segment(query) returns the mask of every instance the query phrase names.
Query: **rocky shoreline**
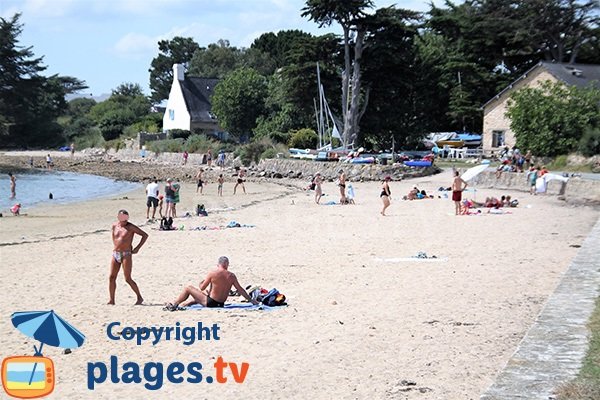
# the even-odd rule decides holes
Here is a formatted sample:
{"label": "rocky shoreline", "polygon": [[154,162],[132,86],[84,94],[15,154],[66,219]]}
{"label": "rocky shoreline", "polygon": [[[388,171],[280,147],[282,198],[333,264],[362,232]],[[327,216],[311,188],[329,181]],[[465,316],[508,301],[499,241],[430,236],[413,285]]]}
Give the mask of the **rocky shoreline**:
{"label": "rocky shoreline", "polygon": [[[146,159],[134,160],[121,160],[114,157],[108,158],[93,158],[80,156],[70,157],[66,155],[59,157],[53,157],[53,168],[56,170],[98,175],[118,180],[124,180],[134,182],[146,182],[155,177],[163,181],[170,178],[183,182],[194,182],[199,169],[204,168],[203,179],[209,182],[215,182],[220,174],[229,177],[237,175],[237,168],[230,166],[223,169],[213,166],[210,170],[206,165],[202,165],[158,162]],[[338,170],[344,168],[350,181],[374,181],[381,180],[384,175],[390,175],[395,180],[431,175],[442,171],[436,167],[412,169],[404,166],[355,165],[340,163],[320,163],[312,161],[286,160],[264,160],[259,164],[248,167],[247,177],[251,180],[267,180],[276,182],[283,179],[300,180],[303,184],[319,170],[326,180],[332,181],[336,179]],[[5,170],[25,171],[31,169],[30,162],[32,156],[4,154],[0,154],[0,169]],[[36,156],[33,160],[33,168],[46,168],[45,157]]]}

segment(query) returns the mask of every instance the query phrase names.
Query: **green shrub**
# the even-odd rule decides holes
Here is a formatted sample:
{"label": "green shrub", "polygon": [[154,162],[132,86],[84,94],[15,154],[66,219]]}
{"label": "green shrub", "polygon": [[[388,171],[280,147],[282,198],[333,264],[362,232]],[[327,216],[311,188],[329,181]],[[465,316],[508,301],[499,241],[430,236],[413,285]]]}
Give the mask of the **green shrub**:
{"label": "green shrub", "polygon": [[188,130],[176,129],[171,129],[173,130],[169,130],[169,134],[172,139],[179,139],[177,138],[187,139],[191,134],[192,133]]}
{"label": "green shrub", "polygon": [[210,149],[213,155],[220,149],[219,143],[214,140],[209,138],[202,134],[193,134],[186,139],[185,144],[185,149],[190,153],[206,153]]}
{"label": "green shrub", "polygon": [[113,149],[118,152],[120,148],[124,147],[124,143],[122,139],[120,138],[116,138],[118,139],[109,140],[104,142],[104,149],[106,150]]}
{"label": "green shrub", "polygon": [[158,125],[153,120],[144,119],[146,120],[139,121],[133,124],[126,127],[123,132],[123,136],[129,138],[135,138],[139,132],[158,133],[159,129]]}
{"label": "green shrub", "polygon": [[318,137],[317,133],[313,130],[308,128],[304,128],[296,131],[291,131],[291,137],[289,141],[289,147],[302,149],[315,148],[317,145]]}
{"label": "green shrub", "polygon": [[243,164],[246,166],[253,162],[258,163],[261,158],[274,158],[278,152],[287,151],[286,147],[279,144],[275,144],[271,139],[263,138],[255,140],[246,145],[242,146],[239,150],[239,154],[234,153],[235,156],[239,155]]}
{"label": "green shrub", "polygon": [[261,154],[260,159],[271,159],[276,158],[277,154],[277,150],[276,149],[271,147],[272,148],[268,148]]}
{"label": "green shrub", "polygon": [[600,128],[590,128],[585,131],[578,144],[578,151],[585,156],[589,157],[600,154]]}
{"label": "green shrub", "polygon": [[73,139],[77,149],[81,149],[97,147],[104,147],[105,142],[98,128],[93,127],[83,135],[79,136],[75,136]]}
{"label": "green shrub", "polygon": [[568,156],[566,155],[559,155],[561,156],[557,156],[551,166],[552,169],[564,169],[567,165],[567,160]]}
{"label": "green shrub", "polygon": [[171,139],[148,142],[147,145],[148,150],[154,152],[159,153],[172,152],[176,153],[179,152],[183,152],[184,148],[184,141],[181,137],[176,139]]}

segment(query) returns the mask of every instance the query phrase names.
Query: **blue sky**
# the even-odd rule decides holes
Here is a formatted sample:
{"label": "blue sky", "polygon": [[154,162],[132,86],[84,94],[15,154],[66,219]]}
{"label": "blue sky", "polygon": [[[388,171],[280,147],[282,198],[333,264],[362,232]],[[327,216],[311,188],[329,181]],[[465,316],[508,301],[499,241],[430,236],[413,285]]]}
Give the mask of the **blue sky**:
{"label": "blue sky", "polygon": [[[319,35],[328,32],[341,33],[339,26],[319,30],[316,24],[300,16],[300,10],[306,2],[300,0],[0,0],[0,17],[10,18],[17,12],[22,13],[20,21],[24,26],[20,41],[21,46],[32,46],[35,56],[44,56],[44,64],[48,66],[46,73],[74,76],[85,81],[90,88],[85,91],[97,96],[109,92],[123,82],[139,83],[148,95],[149,68],[152,59],[158,55],[157,41],[177,36],[192,37],[202,47],[221,39],[228,39],[233,47],[249,47],[255,38],[266,32],[274,32],[287,29],[299,29]],[[398,7],[422,11],[429,10],[429,0],[375,0],[376,8],[394,4]],[[435,4],[442,5],[442,0],[435,0]]]}

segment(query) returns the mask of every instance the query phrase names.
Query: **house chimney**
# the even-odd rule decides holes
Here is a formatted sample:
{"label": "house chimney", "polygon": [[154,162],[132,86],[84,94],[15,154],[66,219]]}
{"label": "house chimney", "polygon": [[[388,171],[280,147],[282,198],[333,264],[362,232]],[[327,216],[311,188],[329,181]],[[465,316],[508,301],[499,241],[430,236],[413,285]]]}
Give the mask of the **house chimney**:
{"label": "house chimney", "polygon": [[174,64],[173,67],[173,72],[174,80],[182,81],[185,79],[184,76],[184,66],[181,64]]}

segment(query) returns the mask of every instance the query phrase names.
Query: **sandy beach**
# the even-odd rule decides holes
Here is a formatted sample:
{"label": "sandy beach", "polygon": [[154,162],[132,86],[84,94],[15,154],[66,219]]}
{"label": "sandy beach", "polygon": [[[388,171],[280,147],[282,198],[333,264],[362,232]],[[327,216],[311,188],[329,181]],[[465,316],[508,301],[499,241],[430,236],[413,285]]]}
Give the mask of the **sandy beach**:
{"label": "sandy beach", "polygon": [[[600,214],[589,207],[571,207],[553,197],[508,192],[521,204],[503,215],[455,216],[452,201],[438,197],[437,187],[451,185],[450,170],[435,176],[391,183],[392,201],[387,217],[380,216],[379,182],[355,183],[356,205],[315,205],[312,193],[297,188],[306,182],[285,185],[274,182],[247,182],[247,194],[232,195],[233,181],[229,177],[220,199],[215,184],[209,184],[201,197],[192,184],[183,184],[178,213],[192,212],[197,203],[205,204],[210,216],[177,219],[174,223],[184,231],[157,231],[158,224],[146,224],[144,190],[84,203],[35,207],[25,217],[0,217],[0,257],[2,261],[0,344],[2,357],[31,354],[34,342],[14,329],[8,317],[16,311],[53,309],[86,335],[86,344],[67,355],[61,349],[46,347],[44,355],[54,360],[57,380],[52,399],[159,399],[235,397],[297,399],[477,399],[514,351]],[[198,283],[221,255],[227,255],[242,285],[256,284],[268,289],[275,287],[285,294],[290,306],[268,311],[234,309],[163,312],[163,303],[173,300],[185,285]],[[118,356],[120,369],[125,362],[202,363],[207,375],[218,356],[235,363],[250,363],[245,383],[215,384],[165,383],[158,391],[146,390],[142,383],[99,383],[93,391],[87,388],[88,363],[109,362],[110,356]],[[133,275],[145,299],[145,306],[133,306],[135,296],[119,275],[116,306],[108,306],[107,277],[112,248],[110,227],[121,207],[130,211],[132,221],[150,234],[148,241],[135,258]],[[177,341],[162,341],[155,345],[107,338],[106,326],[116,320],[124,326],[189,326],[218,324],[222,338],[186,346]],[[400,200],[415,184],[435,195],[435,199],[411,201]],[[213,230],[190,230],[198,226],[221,227],[232,221],[256,227]],[[339,199],[336,185],[325,182],[323,202]],[[439,257],[435,262],[393,260],[413,256],[420,252]],[[495,190],[477,189],[477,199],[505,194]]]}

